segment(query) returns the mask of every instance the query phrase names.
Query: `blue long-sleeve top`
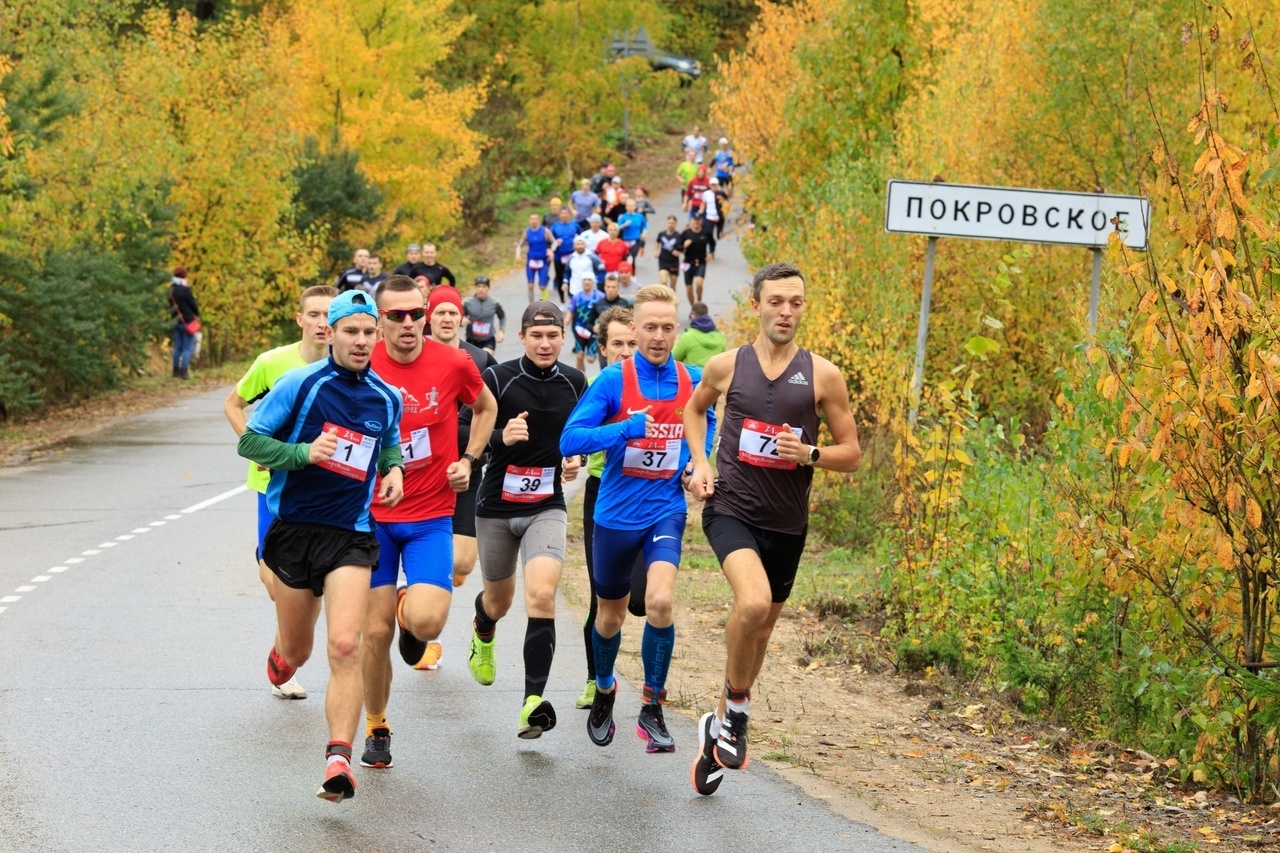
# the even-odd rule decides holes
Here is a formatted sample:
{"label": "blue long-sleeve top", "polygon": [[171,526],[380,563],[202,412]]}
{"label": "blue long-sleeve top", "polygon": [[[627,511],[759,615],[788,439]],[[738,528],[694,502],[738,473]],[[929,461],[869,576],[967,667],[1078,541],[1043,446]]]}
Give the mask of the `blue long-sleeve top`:
{"label": "blue long-sleeve top", "polygon": [[[590,386],[573,411],[561,434],[560,451],[566,456],[605,451],[605,465],[595,509],[595,522],[613,529],[632,530],[646,528],[662,518],[687,512],[680,475],[691,460],[687,442],[682,440],[676,476],[666,480],[634,477],[622,473],[624,450],[627,440],[645,438],[645,415],[639,412],[624,420],[614,423],[609,422],[622,410],[623,377],[622,364],[618,362],[607,366]],[[663,365],[654,365],[638,353],[633,359],[641,394],[648,400],[671,400],[676,397],[678,386],[677,362],[671,356]],[[710,455],[714,442],[716,422],[714,408],[707,412],[706,453]],[[701,380],[701,368],[686,365],[693,387]]]}

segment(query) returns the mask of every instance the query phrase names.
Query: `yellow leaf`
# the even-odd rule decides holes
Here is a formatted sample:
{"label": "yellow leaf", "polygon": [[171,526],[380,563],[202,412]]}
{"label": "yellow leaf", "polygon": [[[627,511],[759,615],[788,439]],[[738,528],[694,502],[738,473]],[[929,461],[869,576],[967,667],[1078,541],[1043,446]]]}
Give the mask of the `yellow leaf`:
{"label": "yellow leaf", "polygon": [[1232,512],[1238,511],[1240,507],[1240,490],[1238,485],[1234,480],[1228,484],[1226,495],[1226,501],[1228,509]]}
{"label": "yellow leaf", "polygon": [[1259,504],[1254,498],[1250,497],[1246,504],[1246,518],[1249,524],[1254,528],[1260,528],[1262,524],[1262,512]]}

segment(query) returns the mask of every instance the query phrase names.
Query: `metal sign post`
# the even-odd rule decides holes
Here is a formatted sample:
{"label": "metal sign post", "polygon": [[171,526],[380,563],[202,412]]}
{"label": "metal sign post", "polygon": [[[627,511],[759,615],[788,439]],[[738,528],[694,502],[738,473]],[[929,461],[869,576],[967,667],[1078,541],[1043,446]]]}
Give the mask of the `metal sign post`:
{"label": "metal sign post", "polygon": [[1096,335],[1101,271],[1101,253],[1112,233],[1118,232],[1125,246],[1144,252],[1147,246],[1150,203],[1143,197],[952,184],[937,182],[913,182],[896,180],[888,181],[885,220],[885,232],[920,234],[928,237],[915,366],[911,387],[910,423],[916,422],[923,381],[928,323],[937,239],[942,236],[1080,246],[1093,250],[1093,266],[1088,323],[1090,337]]}
{"label": "metal sign post", "polygon": [[[643,56],[653,59],[657,54],[657,49],[643,25],[633,37],[628,30],[621,35],[616,29],[612,31],[612,39],[609,45],[610,53],[616,57],[627,58],[634,56]],[[623,123],[624,121],[622,150],[629,151],[629,104],[633,81],[624,78],[622,82],[624,110]]]}

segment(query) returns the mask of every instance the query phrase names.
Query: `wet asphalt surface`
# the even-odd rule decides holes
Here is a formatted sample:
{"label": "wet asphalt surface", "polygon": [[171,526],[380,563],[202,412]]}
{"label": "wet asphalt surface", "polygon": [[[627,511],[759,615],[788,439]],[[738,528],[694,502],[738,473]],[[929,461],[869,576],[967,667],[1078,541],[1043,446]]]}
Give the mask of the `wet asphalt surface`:
{"label": "wet asphalt surface", "polygon": [[[633,733],[638,691],[623,682],[616,710],[618,737],[607,749],[592,746],[585,733],[585,712],[572,708],[584,678],[581,628],[563,606],[557,620],[558,648],[547,696],[559,712],[558,728],[531,742],[515,737],[523,689],[521,596],[498,631],[498,679],[490,688],[472,681],[465,660],[478,571],[454,599],[440,671],[419,674],[397,661],[390,710],[395,767],[381,772],[357,767],[357,798],[335,806],[313,797],[323,772],[325,660],[320,652],[298,672],[310,698],[293,702],[273,699],[263,668],[274,630],[274,609],[259,583],[253,558],[255,498],[242,487],[245,469],[221,410],[226,390],[191,398],[79,440],[34,466],[0,472],[0,622],[0,850],[61,851],[239,850],[256,851],[537,850],[919,850],[840,816],[760,764],[728,776],[716,796],[701,798],[689,786],[689,768],[697,745],[696,720],[673,710],[667,719],[678,744],[676,754],[648,755]],[[747,267],[731,241],[713,264],[707,294],[715,314],[732,305],[729,283],[745,284]],[[503,279],[495,290],[517,322],[524,302],[523,275]],[[655,281],[653,259],[641,259],[641,282]],[[519,349],[513,334],[498,356],[512,358]]]}

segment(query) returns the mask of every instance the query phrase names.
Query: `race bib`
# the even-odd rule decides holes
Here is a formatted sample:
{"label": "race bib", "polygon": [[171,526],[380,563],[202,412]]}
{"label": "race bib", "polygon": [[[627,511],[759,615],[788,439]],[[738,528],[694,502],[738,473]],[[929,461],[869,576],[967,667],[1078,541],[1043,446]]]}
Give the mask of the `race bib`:
{"label": "race bib", "polygon": [[625,447],[622,470],[625,475],[647,479],[671,479],[676,473],[680,456],[681,439],[650,438],[628,440]]}
{"label": "race bib", "polygon": [[401,445],[403,460],[406,472],[426,466],[429,462],[432,453],[428,428],[424,427],[411,431],[410,440]]}
{"label": "race bib", "polygon": [[589,340],[595,333],[589,328],[581,324],[575,324],[574,328],[576,335],[584,340]]}
{"label": "race bib", "polygon": [[[752,419],[744,419],[738,446],[738,459],[756,466],[784,470],[796,469],[797,464],[780,458],[777,451],[777,435],[784,429],[780,426]],[[802,437],[803,431],[801,427],[791,427],[791,431],[798,437]]]}
{"label": "race bib", "polygon": [[363,483],[367,478],[367,473],[377,442],[373,437],[363,435],[357,432],[326,422],[321,432],[335,431],[338,439],[338,445],[335,454],[330,458],[317,463],[321,467]]}
{"label": "race bib", "polygon": [[528,468],[509,465],[506,470],[503,481],[502,498],[506,501],[520,503],[534,503],[543,501],[553,496],[555,471],[555,467],[541,468]]}
{"label": "race bib", "polygon": [[559,263],[563,265],[567,263],[570,257],[571,256],[567,254],[559,256]]}
{"label": "race bib", "polygon": [[680,265],[681,272],[687,272],[690,268],[690,263],[686,262],[682,262]]}
{"label": "race bib", "polygon": [[531,258],[528,262],[528,268],[534,270],[541,269],[545,265],[545,261],[540,259],[536,260]]}
{"label": "race bib", "polygon": [[491,334],[492,326],[492,322],[486,322],[472,321],[470,328],[473,335],[477,337],[489,337]]}

